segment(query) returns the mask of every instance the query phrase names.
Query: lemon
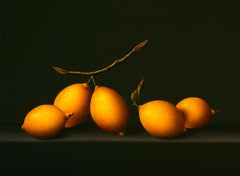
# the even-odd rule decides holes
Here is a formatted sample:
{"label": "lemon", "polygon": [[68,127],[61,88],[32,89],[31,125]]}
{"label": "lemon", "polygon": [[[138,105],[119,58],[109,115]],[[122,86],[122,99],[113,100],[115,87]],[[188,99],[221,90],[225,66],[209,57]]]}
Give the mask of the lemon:
{"label": "lemon", "polygon": [[207,125],[211,119],[211,117],[215,114],[215,110],[213,110],[207,102],[203,99],[199,97],[188,97],[181,100],[181,101],[177,103],[176,107],[183,113],[185,121],[185,127],[190,129],[201,128]]}
{"label": "lemon", "polygon": [[154,100],[150,101],[145,103],[146,104],[140,105],[138,107],[140,121],[144,129],[151,135],[155,137],[162,138],[170,138],[175,137],[185,132],[184,119],[182,113],[171,103],[167,101],[163,100]]}
{"label": "lemon", "polygon": [[65,128],[70,128],[78,125],[85,121],[85,120],[90,114],[90,101],[92,92],[90,86],[86,83],[75,83],[66,87],[59,92],[55,98],[53,104],[58,107],[67,114],[73,114],[70,119],[69,117],[67,120],[65,126]]}
{"label": "lemon", "polygon": [[96,86],[94,92],[93,92],[90,104],[90,112],[93,120],[97,125],[99,128],[107,132],[115,134],[124,135],[129,122],[129,108],[127,103],[123,97],[122,95],[121,95],[115,90],[111,88],[104,86]]}
{"label": "lemon", "polygon": [[61,130],[63,130],[65,125],[66,119],[67,119],[65,114],[62,110],[55,106],[54,105],[44,104],[45,105],[40,105],[34,108],[28,112],[21,127],[24,131],[33,137],[41,139],[45,139],[54,137],[58,134],[59,134]]}

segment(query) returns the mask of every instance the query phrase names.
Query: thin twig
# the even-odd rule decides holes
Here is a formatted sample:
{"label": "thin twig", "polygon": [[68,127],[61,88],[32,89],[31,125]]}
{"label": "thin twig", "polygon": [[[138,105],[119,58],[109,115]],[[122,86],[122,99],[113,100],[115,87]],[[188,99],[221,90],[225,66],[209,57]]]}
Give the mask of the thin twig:
{"label": "thin twig", "polygon": [[137,51],[143,47],[148,41],[149,40],[144,40],[144,41],[135,46],[132,50],[123,57],[117,60],[116,60],[111,64],[101,69],[94,71],[85,72],[83,71],[73,71],[64,69],[59,67],[53,66],[53,69],[59,73],[62,74],[75,74],[88,75],[92,75],[90,76],[104,72],[114,67],[122,62],[133,53]]}

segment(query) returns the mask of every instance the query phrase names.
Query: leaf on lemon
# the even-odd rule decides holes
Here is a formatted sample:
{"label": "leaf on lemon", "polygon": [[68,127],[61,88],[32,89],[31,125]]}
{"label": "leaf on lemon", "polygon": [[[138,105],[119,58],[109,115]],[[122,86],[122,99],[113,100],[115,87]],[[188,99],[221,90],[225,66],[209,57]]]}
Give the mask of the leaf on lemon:
{"label": "leaf on lemon", "polygon": [[141,93],[142,87],[143,87],[144,79],[142,79],[139,83],[137,87],[131,94],[131,99],[133,103],[133,105],[136,105],[137,107],[137,102],[139,101]]}

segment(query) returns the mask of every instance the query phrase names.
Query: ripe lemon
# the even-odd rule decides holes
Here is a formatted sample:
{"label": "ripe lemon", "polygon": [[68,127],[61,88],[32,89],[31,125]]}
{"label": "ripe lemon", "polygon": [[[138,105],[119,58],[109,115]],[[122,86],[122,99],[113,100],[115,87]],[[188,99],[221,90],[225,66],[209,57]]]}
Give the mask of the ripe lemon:
{"label": "ripe lemon", "polygon": [[188,97],[184,99],[177,103],[176,107],[183,113],[185,121],[185,127],[188,128],[192,129],[196,128],[200,128],[208,124],[211,118],[215,113],[215,112],[205,100],[201,98],[197,97]]}
{"label": "ripe lemon", "polygon": [[41,105],[34,108],[31,111],[30,110],[26,116],[22,125],[22,129],[27,133],[33,137],[41,139],[44,139],[51,138],[57,135],[64,127],[66,120],[66,116],[64,112],[57,107],[53,105],[45,104],[46,105]]}
{"label": "ripe lemon", "polygon": [[70,85],[66,87],[58,93],[54,100],[54,105],[58,107],[67,114],[69,114],[73,113],[72,117],[67,119],[65,126],[66,128],[70,128],[76,126],[80,124],[89,116],[90,112],[90,101],[92,92],[90,86],[86,83],[76,83]]}
{"label": "ripe lemon", "polygon": [[140,121],[145,130],[151,135],[160,138],[170,138],[175,137],[185,132],[184,121],[182,113],[171,103],[164,100],[154,100],[138,106],[139,115]]}
{"label": "ripe lemon", "polygon": [[103,86],[96,86],[94,92],[93,92],[90,104],[90,112],[93,120],[99,128],[107,132],[122,135],[124,135],[129,121],[129,108],[126,101],[125,100],[118,92],[110,88]]}

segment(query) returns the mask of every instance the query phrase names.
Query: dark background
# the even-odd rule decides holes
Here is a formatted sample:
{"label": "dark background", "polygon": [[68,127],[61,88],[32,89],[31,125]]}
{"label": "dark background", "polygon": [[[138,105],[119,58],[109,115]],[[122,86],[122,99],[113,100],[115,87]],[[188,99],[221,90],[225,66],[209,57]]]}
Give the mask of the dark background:
{"label": "dark background", "polygon": [[239,88],[238,79],[239,71],[237,61],[240,55],[239,50],[240,33],[239,26],[239,19],[240,15],[238,6],[230,1],[147,1],[50,1],[46,2],[38,1],[21,1],[5,2],[1,7],[1,43],[2,47],[1,58],[1,110],[0,122],[21,123],[29,110],[38,105],[52,102],[57,93],[64,87],[76,82],[86,82],[89,77],[77,75],[61,75],[53,70],[51,66],[57,66],[72,70],[91,71],[104,67],[123,56],[137,44],[145,39],[149,39],[148,44],[136,53],[130,56],[127,60],[108,72],[96,76],[96,83],[117,89],[130,103],[130,95],[140,80],[145,77],[145,84],[142,94],[141,103],[155,99],[164,99],[176,103],[187,96],[198,96],[206,99],[213,108],[222,110],[214,120],[225,123],[231,123],[240,122],[238,111]]}

